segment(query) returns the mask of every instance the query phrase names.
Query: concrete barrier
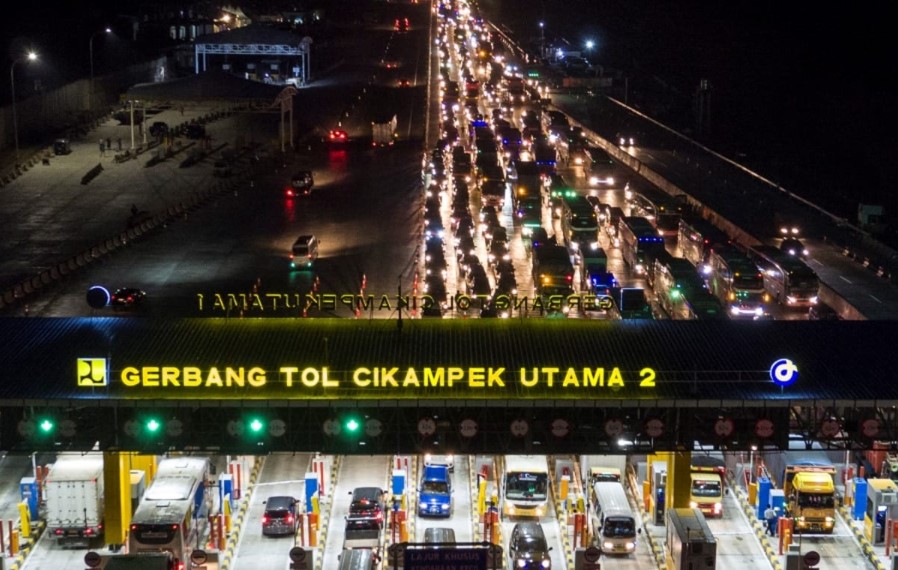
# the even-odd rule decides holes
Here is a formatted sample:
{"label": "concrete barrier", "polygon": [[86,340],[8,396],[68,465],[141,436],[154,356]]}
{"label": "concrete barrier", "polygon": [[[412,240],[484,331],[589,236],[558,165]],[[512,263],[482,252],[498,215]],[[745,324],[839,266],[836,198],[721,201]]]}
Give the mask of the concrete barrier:
{"label": "concrete barrier", "polygon": [[51,268],[49,272],[50,278],[54,280],[58,280],[61,276],[58,267],[53,267],[55,268]]}
{"label": "concrete barrier", "polygon": [[44,270],[40,275],[40,279],[42,283],[46,285],[50,283],[54,280],[53,279],[50,274],[50,270]]}

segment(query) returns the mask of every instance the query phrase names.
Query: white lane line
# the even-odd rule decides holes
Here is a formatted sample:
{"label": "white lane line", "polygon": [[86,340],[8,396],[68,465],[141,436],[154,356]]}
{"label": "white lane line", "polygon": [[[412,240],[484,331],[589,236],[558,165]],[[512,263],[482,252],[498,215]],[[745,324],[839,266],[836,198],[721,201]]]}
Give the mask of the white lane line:
{"label": "white lane line", "polygon": [[845,277],[840,275],[840,279],[844,280],[846,283],[853,284],[852,281],[851,281]]}
{"label": "white lane line", "polygon": [[882,304],[882,301],[880,300],[875,296],[871,294],[869,294],[870,297],[877,302],[881,304]]}

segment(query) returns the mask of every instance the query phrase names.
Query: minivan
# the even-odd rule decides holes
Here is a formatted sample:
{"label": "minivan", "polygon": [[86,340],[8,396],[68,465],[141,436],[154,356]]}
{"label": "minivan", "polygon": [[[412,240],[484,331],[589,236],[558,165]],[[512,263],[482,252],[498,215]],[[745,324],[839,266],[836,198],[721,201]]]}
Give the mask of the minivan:
{"label": "minivan", "polygon": [[509,567],[518,569],[551,570],[551,561],[549,553],[551,549],[548,545],[541,524],[537,522],[523,522],[515,524],[510,537],[508,550],[509,560]]}
{"label": "minivan", "polygon": [[293,535],[296,530],[296,506],[297,502],[294,497],[286,496],[272,496],[265,503],[265,509],[262,519],[262,532],[264,536]]}
{"label": "minivan", "polygon": [[291,247],[290,262],[291,268],[298,269],[307,269],[312,267],[318,258],[318,250],[320,242],[314,235],[300,235]]}

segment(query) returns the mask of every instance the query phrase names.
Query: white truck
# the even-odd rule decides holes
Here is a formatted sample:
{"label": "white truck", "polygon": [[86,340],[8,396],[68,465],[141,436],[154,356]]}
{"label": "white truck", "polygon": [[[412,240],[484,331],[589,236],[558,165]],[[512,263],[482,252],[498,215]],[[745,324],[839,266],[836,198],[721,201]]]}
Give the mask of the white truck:
{"label": "white truck", "polygon": [[397,130],[397,119],[395,114],[376,118],[372,122],[372,145],[376,147],[383,146],[389,146],[393,144],[398,137]]}
{"label": "white truck", "polygon": [[89,547],[92,539],[103,534],[104,503],[104,482],[102,453],[60,453],[50,470],[45,482],[45,516],[49,535],[55,537],[59,546]]}

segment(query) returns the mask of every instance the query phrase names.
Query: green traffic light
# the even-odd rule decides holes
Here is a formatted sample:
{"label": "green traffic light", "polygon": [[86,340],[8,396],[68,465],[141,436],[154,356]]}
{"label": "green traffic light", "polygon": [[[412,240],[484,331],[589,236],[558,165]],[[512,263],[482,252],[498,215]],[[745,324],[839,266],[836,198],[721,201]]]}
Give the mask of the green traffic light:
{"label": "green traffic light", "polygon": [[348,432],[353,433],[357,432],[359,429],[361,424],[354,418],[351,418],[346,421],[345,426]]}
{"label": "green traffic light", "polygon": [[53,431],[55,427],[55,423],[51,420],[45,418],[38,423],[39,428],[42,433],[47,434]]}
{"label": "green traffic light", "polygon": [[254,433],[258,433],[263,430],[265,426],[263,422],[258,418],[253,418],[249,424],[250,430]]}
{"label": "green traffic light", "polygon": [[157,419],[151,417],[145,424],[147,431],[151,433],[157,433],[161,429],[162,425]]}

